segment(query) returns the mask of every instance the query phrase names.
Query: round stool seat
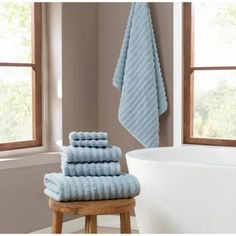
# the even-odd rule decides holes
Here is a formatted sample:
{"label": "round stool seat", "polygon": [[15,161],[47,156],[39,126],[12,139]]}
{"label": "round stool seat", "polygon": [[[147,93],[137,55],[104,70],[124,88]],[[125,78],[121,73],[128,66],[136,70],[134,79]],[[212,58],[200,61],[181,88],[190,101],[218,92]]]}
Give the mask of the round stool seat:
{"label": "round stool seat", "polygon": [[64,213],[70,213],[78,215],[97,215],[112,214],[125,212],[130,211],[135,207],[135,201],[134,197],[129,199],[105,200],[93,201],[87,201],[65,202],[59,202],[52,199],[49,199],[49,208],[56,211]]}
{"label": "round stool seat", "polygon": [[121,228],[122,233],[131,233],[130,222],[130,211],[134,209],[135,205],[135,198],[123,199],[109,200],[87,201],[61,202],[56,201],[50,198],[49,197],[49,207],[53,212],[52,233],[61,233],[63,217],[63,213],[69,213],[75,215],[81,215],[86,217],[85,230],[86,233],[97,233],[97,215],[114,214],[120,214]]}

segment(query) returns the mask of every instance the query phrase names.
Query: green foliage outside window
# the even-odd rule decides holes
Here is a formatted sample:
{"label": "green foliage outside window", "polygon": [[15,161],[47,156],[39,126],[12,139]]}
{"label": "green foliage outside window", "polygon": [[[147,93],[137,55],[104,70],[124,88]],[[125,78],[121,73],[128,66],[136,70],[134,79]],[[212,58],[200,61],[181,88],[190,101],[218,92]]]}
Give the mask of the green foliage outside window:
{"label": "green foliage outside window", "polygon": [[[13,142],[15,141],[28,140],[32,139],[32,95],[31,68],[4,67],[0,67],[0,143]],[[0,62],[23,62],[21,63],[31,62],[31,3],[26,3],[0,2]]]}

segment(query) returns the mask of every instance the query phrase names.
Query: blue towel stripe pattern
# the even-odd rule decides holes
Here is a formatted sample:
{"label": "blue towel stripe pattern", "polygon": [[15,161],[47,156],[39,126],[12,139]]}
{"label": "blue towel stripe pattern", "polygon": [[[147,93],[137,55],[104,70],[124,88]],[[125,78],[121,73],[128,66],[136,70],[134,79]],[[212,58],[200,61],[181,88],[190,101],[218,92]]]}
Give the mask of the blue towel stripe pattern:
{"label": "blue towel stripe pattern", "polygon": [[159,145],[159,116],[167,110],[167,100],[158,56],[148,3],[132,3],[132,5],[122,46],[119,58],[113,80],[113,85],[121,91],[121,96],[118,117],[121,124],[141,143],[146,147],[155,147]]}
{"label": "blue towel stripe pattern", "polygon": [[99,139],[103,140],[108,138],[106,137],[108,136],[106,132],[78,132],[72,131],[74,132],[70,132],[69,137],[69,139],[76,140],[101,140]]}
{"label": "blue towel stripe pattern", "polygon": [[118,162],[113,162],[93,163],[69,163],[62,161],[61,166],[62,171],[65,176],[112,176],[119,175],[121,174],[121,170],[120,165]]}
{"label": "blue towel stripe pattern", "polygon": [[92,147],[103,148],[108,146],[108,141],[106,140],[100,140],[102,139],[94,140],[95,139],[89,140],[80,140],[70,139],[70,145],[74,146],[75,147]]}
{"label": "blue towel stripe pattern", "polygon": [[58,201],[78,201],[110,199],[130,198],[139,194],[140,190],[140,186],[137,178],[131,175],[121,173],[121,168],[119,162],[118,162],[122,156],[121,148],[115,146],[97,147],[99,145],[91,146],[89,142],[98,142],[107,141],[107,133],[101,132],[71,132],[69,135],[70,141],[79,142],[87,142],[85,147],[63,146],[60,148],[62,173],[52,173],[44,175],[44,187],[45,185],[44,193],[48,196]]}
{"label": "blue towel stripe pattern", "polygon": [[44,191],[46,195],[58,201],[69,201],[92,200],[101,200],[114,199],[129,198],[133,197],[139,194],[140,190],[140,186],[137,178],[131,175],[127,174],[112,177],[108,176],[106,177],[102,176],[98,177],[93,177],[89,176],[85,177],[82,176],[78,177],[77,176],[71,177],[65,176],[61,173],[53,173],[44,175],[44,184],[46,188]]}
{"label": "blue towel stripe pattern", "polygon": [[109,146],[105,148],[99,148],[79,147],[68,146],[64,146],[60,148],[61,157],[63,161],[67,162],[71,162],[75,163],[80,162],[88,162],[86,163],[95,162],[111,162],[118,161],[122,158],[122,153],[120,148],[115,146]]}

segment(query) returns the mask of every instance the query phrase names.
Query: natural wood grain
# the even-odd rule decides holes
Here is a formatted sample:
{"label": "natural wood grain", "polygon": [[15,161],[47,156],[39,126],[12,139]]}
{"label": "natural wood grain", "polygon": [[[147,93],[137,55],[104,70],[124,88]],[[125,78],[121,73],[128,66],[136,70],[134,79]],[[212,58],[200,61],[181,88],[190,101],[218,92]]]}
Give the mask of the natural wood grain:
{"label": "natural wood grain", "polygon": [[37,140],[39,146],[43,145],[42,144],[42,4],[40,3],[34,3],[34,7],[33,9],[34,15],[33,13],[34,17],[32,24],[32,58],[33,62],[35,65],[34,70],[32,70],[32,103],[33,127],[33,139]]}
{"label": "natural wood grain", "polygon": [[12,63],[4,62],[0,62],[0,66],[5,67],[30,67],[34,68],[35,66],[35,64],[33,63]]}
{"label": "natural wood grain", "polygon": [[63,213],[55,211],[52,211],[52,233],[61,233],[62,231],[63,215]]}
{"label": "natural wood grain", "polygon": [[196,70],[236,70],[236,66],[205,66],[203,67],[191,67],[192,72],[193,71]]}
{"label": "natural wood grain", "polygon": [[49,199],[49,206],[51,209],[65,213],[77,214],[82,215],[96,215],[111,214],[127,212],[131,211],[135,206],[135,201],[134,197],[129,199],[108,200],[94,201],[88,201],[66,202],[59,202],[52,199]]}
{"label": "natural wood grain", "polygon": [[191,144],[207,145],[222,146],[230,146],[235,147],[236,145],[236,140],[222,139],[205,138],[202,138],[190,137],[188,143]]}
{"label": "natural wood grain", "polygon": [[94,216],[86,216],[85,221],[85,233],[90,233],[88,234],[97,233],[97,216],[93,215]]}
{"label": "natural wood grain", "polygon": [[26,141],[14,142],[4,143],[0,143],[0,150],[9,150],[21,148],[34,147],[39,146],[41,145],[41,141],[39,140],[30,140]]}
{"label": "natural wood grain", "polygon": [[131,233],[130,214],[129,212],[128,212],[123,212],[125,213],[121,213],[120,216],[120,225],[121,225],[120,229],[121,231],[119,232],[129,234]]}
{"label": "natural wood grain", "polygon": [[[54,212],[53,217],[53,232],[61,232],[62,218],[63,213],[68,213],[76,215],[81,215],[85,216],[85,233],[97,233],[97,215],[111,214],[115,214],[119,213],[120,215],[121,233],[131,233],[130,216],[130,211],[134,209],[135,205],[135,198],[112,200],[88,201],[66,202],[59,202],[54,200],[50,198],[49,201],[49,208]],[[62,215],[58,215],[59,212]]]}
{"label": "natural wood grain", "polygon": [[192,106],[193,98],[193,81],[191,67],[193,58],[192,57],[193,48],[192,41],[192,33],[191,8],[191,3],[184,3],[184,38],[184,48],[184,100],[184,126],[183,124],[184,130],[184,142],[187,143],[189,142],[189,137],[191,136],[192,132],[192,124],[193,110]]}

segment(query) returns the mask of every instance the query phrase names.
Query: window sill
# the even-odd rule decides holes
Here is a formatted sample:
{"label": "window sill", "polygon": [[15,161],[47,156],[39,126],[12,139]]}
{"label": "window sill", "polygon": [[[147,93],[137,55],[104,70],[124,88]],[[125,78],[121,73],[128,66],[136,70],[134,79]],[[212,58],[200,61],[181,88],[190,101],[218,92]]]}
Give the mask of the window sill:
{"label": "window sill", "polygon": [[216,145],[218,146],[214,145],[200,144],[191,144],[183,143],[179,146],[184,147],[191,147],[196,148],[194,147],[207,148],[213,148],[213,149],[217,147],[217,148],[221,148],[225,150],[232,149],[232,150],[236,150],[236,147],[230,146],[225,146],[221,145],[223,146]]}
{"label": "window sill", "polygon": [[44,153],[40,153],[28,155],[22,155],[20,156],[0,158],[0,170],[2,170],[18,168],[33,166],[36,166],[50,164],[58,163],[61,161],[60,156],[61,155],[57,152],[46,152]]}

